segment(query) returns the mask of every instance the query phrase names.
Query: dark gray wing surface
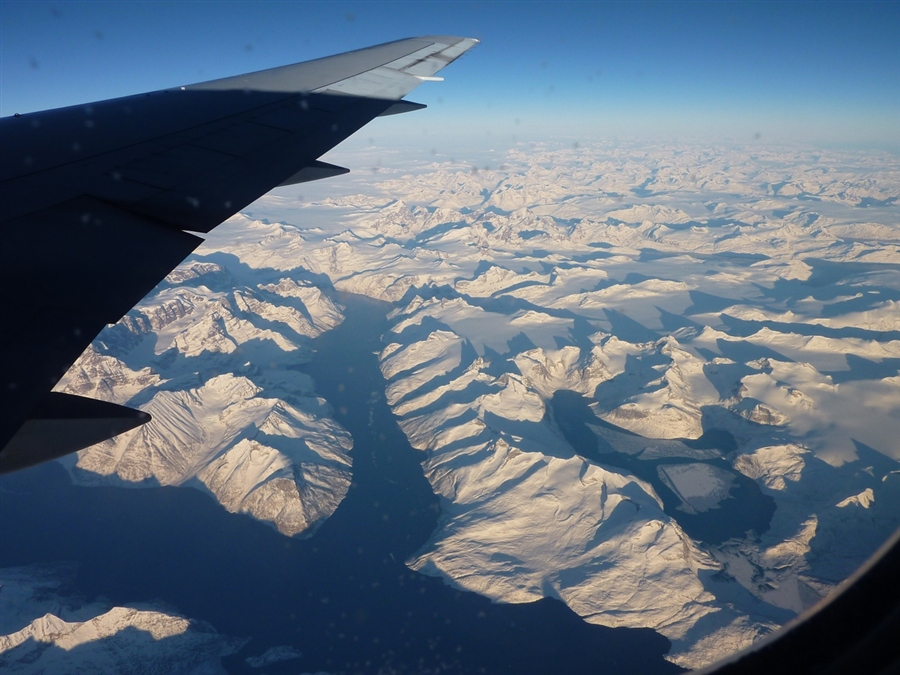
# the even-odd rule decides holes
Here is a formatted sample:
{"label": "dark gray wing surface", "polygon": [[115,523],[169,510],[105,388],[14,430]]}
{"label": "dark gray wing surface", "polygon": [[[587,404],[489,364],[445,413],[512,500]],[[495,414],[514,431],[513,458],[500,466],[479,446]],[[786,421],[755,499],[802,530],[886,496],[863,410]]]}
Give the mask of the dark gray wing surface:
{"label": "dark gray wing surface", "polygon": [[120,406],[84,404],[78,397],[51,392],[52,387],[105,325],[118,320],[203,241],[192,232],[206,232],[274,187],[328,177],[348,171],[317,159],[374,118],[423,107],[401,98],[478,42],[467,38],[432,36],[404,40],[280,68],[129,97],[0,119],[0,302],[7,313],[0,335],[2,349],[0,445],[0,472],[12,470],[82,448],[145,422],[147,415]]}

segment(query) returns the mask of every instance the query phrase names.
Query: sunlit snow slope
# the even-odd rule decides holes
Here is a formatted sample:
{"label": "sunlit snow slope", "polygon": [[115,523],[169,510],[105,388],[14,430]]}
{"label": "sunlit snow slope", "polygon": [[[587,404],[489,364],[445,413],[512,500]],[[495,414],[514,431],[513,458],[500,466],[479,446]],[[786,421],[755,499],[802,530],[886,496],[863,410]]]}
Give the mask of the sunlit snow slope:
{"label": "sunlit snow slope", "polygon": [[0,570],[0,666],[4,673],[36,673],[55,674],[112,672],[126,674],[173,672],[186,673],[224,673],[219,659],[238,650],[247,641],[222,636],[204,622],[187,619],[171,611],[149,606],[110,607],[102,602],[83,604],[71,596],[73,570],[62,565],[36,568],[11,568]]}
{"label": "sunlit snow slope", "polygon": [[333,418],[327,401],[315,396],[310,378],[297,369],[310,358],[309,340],[341,322],[341,310],[299,271],[278,273],[250,271],[233,256],[208,252],[204,262],[189,261],[177,269],[146,299],[114,326],[107,329],[79,359],[59,385],[62,390],[140,407],[153,415],[149,424],[78,453],[77,463],[67,460],[75,480],[86,484],[102,482],[128,486],[187,485],[207,490],[231,512],[244,512],[275,525],[284,535],[309,534],[335,510],[349,486],[352,438]]}

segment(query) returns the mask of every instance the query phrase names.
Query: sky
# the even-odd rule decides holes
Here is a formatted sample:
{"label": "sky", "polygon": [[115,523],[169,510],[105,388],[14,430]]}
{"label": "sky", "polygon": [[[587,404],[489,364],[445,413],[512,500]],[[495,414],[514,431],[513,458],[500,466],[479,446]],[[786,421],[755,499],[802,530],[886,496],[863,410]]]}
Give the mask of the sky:
{"label": "sky", "polygon": [[447,144],[571,138],[644,138],[790,142],[884,148],[900,154],[900,2],[467,2],[426,2],[151,1],[109,2],[0,0],[0,112],[3,116],[126,95],[278,66],[411,36],[443,33],[478,38],[482,43],[443,72],[445,83],[427,83],[408,96],[432,108],[361,132],[376,135],[379,142],[393,136],[413,140],[428,134]]}

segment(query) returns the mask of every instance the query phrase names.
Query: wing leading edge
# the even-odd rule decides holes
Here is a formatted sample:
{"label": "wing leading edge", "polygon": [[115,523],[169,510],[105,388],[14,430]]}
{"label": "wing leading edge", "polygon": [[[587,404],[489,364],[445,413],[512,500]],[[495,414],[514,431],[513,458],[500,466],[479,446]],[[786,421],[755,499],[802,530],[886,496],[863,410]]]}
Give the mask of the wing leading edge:
{"label": "wing leading edge", "polygon": [[72,452],[146,422],[148,415],[127,408],[52,392],[54,385],[105,325],[118,320],[203,241],[193,233],[208,231],[274,187],[330,177],[349,170],[319,161],[319,157],[376,117],[425,107],[402,98],[478,42],[468,38],[432,36],[402,40],[312,61],[152,93],[0,119],[0,237],[0,303],[14,319],[0,333],[3,352],[0,435],[0,474]]}

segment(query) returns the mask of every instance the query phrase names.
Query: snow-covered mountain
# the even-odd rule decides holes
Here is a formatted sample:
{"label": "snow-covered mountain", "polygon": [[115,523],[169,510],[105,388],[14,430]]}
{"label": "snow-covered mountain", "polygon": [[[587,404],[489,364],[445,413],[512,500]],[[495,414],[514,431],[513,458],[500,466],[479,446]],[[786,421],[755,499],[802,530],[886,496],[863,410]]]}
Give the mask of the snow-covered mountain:
{"label": "snow-covered mountain", "polygon": [[310,359],[309,340],[341,322],[341,309],[301,276],[262,277],[243,271],[248,285],[242,283],[241,271],[229,273],[230,258],[221,263],[189,261],[174,271],[159,288],[119,322],[105,331],[75,364],[57,388],[141,407],[153,416],[149,424],[80,452],[76,460],[65,460],[75,480],[83,484],[110,483],[127,486],[186,485],[207,490],[229,511],[246,513],[271,523],[286,535],[309,534],[334,511],[349,487],[352,438],[333,418],[328,402],[315,396],[311,379],[297,368]]}
{"label": "snow-covered mountain", "polygon": [[[254,219],[254,210],[282,209],[283,197],[267,197],[230,221],[123,320],[106,330],[60,384],[63,389],[145,408],[155,420],[140,429],[84,451],[68,467],[78,482],[200,487],[229,509],[273,523],[284,534],[309,534],[337,508],[350,483],[352,440],[299,366],[313,357],[309,341],[342,321],[342,309],[328,297],[331,288],[389,301],[394,307],[379,357],[387,400],[412,446],[422,451],[422,467],[442,505],[438,528],[407,565],[503,603],[557,597],[591,623],[653,628],[672,639],[671,660],[688,667],[704,665],[754,641],[823,597],[857,567],[900,522],[900,333],[896,310],[900,301],[900,170],[894,157],[756,148],[581,146],[576,148],[522,147],[509,152],[502,169],[477,171],[448,162],[381,182],[376,194],[345,194],[290,212],[289,223]],[[755,519],[713,532],[706,516],[729,513],[736,503]],[[577,424],[561,416],[581,404]]]}
{"label": "snow-covered mountain", "polygon": [[64,589],[71,586],[71,570],[58,567],[10,568],[0,570],[0,665],[4,673],[42,673],[53,674],[90,673],[224,673],[220,659],[237,651],[246,641],[221,635],[206,623],[186,618],[166,608],[143,605],[109,607],[100,602],[82,604],[78,598],[67,594]]}
{"label": "snow-covered mountain", "polygon": [[[607,625],[652,626],[673,640],[672,659],[685,666],[699,666],[747,644],[819,599],[875,549],[873,527],[885,538],[900,522],[896,509],[900,465],[894,438],[900,430],[900,343],[893,310],[900,294],[900,234],[888,224],[897,220],[898,168],[894,159],[856,165],[847,156],[675,148],[646,152],[597,147],[510,153],[505,173],[442,168],[382,184],[399,201],[377,208],[348,196],[345,232],[309,243],[302,265],[329,276],[336,287],[399,302],[381,359],[389,400],[413,446],[425,451],[424,469],[442,503],[441,527],[411,563],[415,568],[501,601],[524,601],[547,595],[561,598],[586,619]],[[648,482],[575,453],[547,410],[560,390],[587,395],[594,416],[623,430],[591,425],[604,447],[645,461],[690,457],[707,463],[659,465],[657,473],[689,513],[716,507],[736,489],[735,475],[750,477],[776,506],[769,528],[714,543],[688,537]],[[729,433],[732,443],[706,450],[660,439],[696,439],[717,428]],[[868,543],[847,547],[828,562],[815,542],[834,543],[837,530]]]}

